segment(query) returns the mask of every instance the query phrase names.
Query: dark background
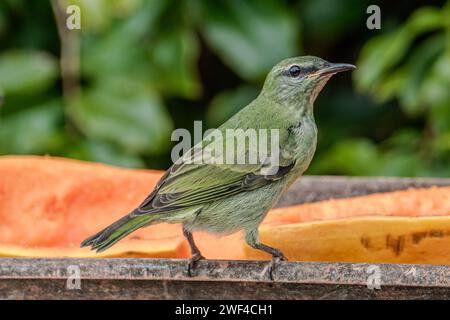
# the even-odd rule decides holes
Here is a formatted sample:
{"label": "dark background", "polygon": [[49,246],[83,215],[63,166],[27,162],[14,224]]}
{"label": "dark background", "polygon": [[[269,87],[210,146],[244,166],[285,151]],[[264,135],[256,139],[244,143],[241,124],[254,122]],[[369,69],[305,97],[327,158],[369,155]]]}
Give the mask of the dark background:
{"label": "dark background", "polygon": [[[287,57],[306,54],[319,56],[333,62],[355,63],[359,69],[352,74],[342,74],[331,80],[317,100],[315,113],[319,129],[319,143],[315,159],[307,173],[318,174],[416,176],[450,176],[450,1],[356,1],[352,0],[260,1],[115,0],[45,1],[1,0],[0,5],[0,92],[4,97],[0,110],[0,154],[47,154],[108,163],[129,167],[167,168],[170,164],[171,133],[174,128],[193,129],[193,120],[204,120],[203,130],[218,126],[257,95],[266,74],[275,63]],[[81,31],[69,31],[64,28],[67,6],[72,3],[81,7]],[[381,10],[381,30],[369,30],[366,26],[367,6],[378,4]]]}

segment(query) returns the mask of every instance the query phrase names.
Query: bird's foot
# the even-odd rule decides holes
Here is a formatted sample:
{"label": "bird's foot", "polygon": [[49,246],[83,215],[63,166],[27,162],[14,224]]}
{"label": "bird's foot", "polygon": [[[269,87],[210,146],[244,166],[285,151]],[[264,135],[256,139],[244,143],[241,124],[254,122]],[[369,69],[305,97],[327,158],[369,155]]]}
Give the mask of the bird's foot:
{"label": "bird's foot", "polygon": [[276,266],[276,264],[282,261],[288,261],[287,257],[282,254],[281,251],[279,255],[273,255],[268,270],[269,278],[272,282],[274,280],[273,276],[273,272]]}
{"label": "bird's foot", "polygon": [[186,271],[188,276],[191,277],[192,277],[192,271],[194,271],[197,263],[200,259],[201,260],[206,258],[199,253],[195,253],[197,254],[193,254],[193,255],[189,261],[187,267]]}

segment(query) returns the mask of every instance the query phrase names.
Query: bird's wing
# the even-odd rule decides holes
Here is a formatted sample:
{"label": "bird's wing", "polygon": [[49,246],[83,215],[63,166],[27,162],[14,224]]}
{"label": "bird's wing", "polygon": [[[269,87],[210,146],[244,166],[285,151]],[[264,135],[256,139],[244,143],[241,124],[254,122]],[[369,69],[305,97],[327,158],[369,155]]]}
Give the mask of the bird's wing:
{"label": "bird's wing", "polygon": [[[165,174],[158,183],[155,189],[132,214],[139,215],[166,212],[203,204],[209,202],[225,198],[233,195],[262,187],[272,182],[282,178],[291,171],[295,164],[292,159],[282,158],[276,170],[264,170],[267,165],[266,163],[248,164],[239,165],[215,164],[208,163],[204,164],[197,164],[182,162],[175,163]],[[280,148],[282,148],[284,143],[284,139],[280,139]]]}

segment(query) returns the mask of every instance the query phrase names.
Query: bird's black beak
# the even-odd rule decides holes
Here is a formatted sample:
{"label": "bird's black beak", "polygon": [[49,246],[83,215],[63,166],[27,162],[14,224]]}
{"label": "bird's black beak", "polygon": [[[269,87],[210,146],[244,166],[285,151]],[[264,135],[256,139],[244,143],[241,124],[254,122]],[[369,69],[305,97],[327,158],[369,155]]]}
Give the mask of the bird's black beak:
{"label": "bird's black beak", "polygon": [[339,63],[333,63],[318,71],[319,75],[324,75],[333,74],[345,71],[353,70],[357,67],[351,64]]}

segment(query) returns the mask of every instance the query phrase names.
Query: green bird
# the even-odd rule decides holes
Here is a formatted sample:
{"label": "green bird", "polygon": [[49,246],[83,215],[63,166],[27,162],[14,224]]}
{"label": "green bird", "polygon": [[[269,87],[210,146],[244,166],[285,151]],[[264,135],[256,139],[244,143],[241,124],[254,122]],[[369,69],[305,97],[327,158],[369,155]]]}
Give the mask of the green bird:
{"label": "green bird", "polygon": [[[192,161],[193,155],[198,154],[199,147],[216,147],[217,140],[205,138],[170,167],[157,184],[155,188],[141,204],[130,213],[81,243],[81,247],[90,246],[98,252],[105,250],[126,236],[139,228],[158,223],[181,223],[183,232],[190,246],[192,253],[187,269],[189,275],[199,259],[204,259],[195,243],[192,232],[196,230],[203,230],[218,234],[228,234],[243,230],[247,244],[272,255],[271,263],[268,270],[270,278],[276,262],[287,259],[280,250],[261,243],[258,238],[258,227],[269,210],[276,203],[283,191],[307,169],[315,153],[317,138],[317,129],[313,113],[313,105],[317,96],[327,82],[334,74],[356,68],[352,64],[330,63],[315,56],[303,56],[286,59],[274,66],[266,78],[261,92],[253,101],[218,128],[218,132],[225,134],[230,129],[254,130],[259,133],[263,130],[277,130],[277,139],[278,153],[252,163],[225,163],[210,161],[198,162]],[[230,150],[249,156],[251,152],[247,144],[236,151],[239,146]],[[278,161],[268,161],[269,157]]]}

